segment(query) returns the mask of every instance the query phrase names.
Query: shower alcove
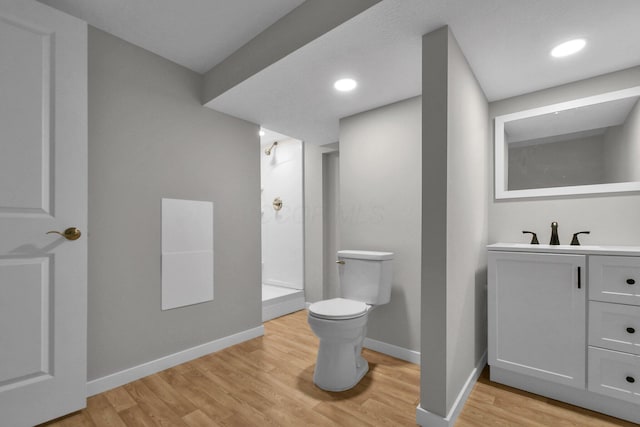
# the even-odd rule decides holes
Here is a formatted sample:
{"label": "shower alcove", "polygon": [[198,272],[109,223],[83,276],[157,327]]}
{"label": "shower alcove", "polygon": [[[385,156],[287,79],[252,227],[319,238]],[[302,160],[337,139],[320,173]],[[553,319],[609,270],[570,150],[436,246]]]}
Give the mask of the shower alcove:
{"label": "shower alcove", "polygon": [[303,190],[303,145],[302,141],[263,129],[264,134],[261,138],[261,187],[262,243],[262,320],[265,321],[305,308],[304,285],[304,213]]}

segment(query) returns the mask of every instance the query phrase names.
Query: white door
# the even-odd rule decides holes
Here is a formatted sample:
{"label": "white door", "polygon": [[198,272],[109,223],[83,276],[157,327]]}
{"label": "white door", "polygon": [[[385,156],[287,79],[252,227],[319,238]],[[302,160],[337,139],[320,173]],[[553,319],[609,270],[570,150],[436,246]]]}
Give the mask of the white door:
{"label": "white door", "polygon": [[489,365],[581,389],[585,389],[586,351],[586,296],[585,271],[586,259],[584,255],[495,252],[490,251],[488,257]]}
{"label": "white door", "polygon": [[[85,407],[86,385],[86,292],[87,156],[87,24],[32,0],[3,0],[0,4],[0,425],[13,427],[30,426]],[[49,230],[62,231],[71,227],[78,227],[83,234],[78,240],[69,240],[57,234],[46,234]]]}

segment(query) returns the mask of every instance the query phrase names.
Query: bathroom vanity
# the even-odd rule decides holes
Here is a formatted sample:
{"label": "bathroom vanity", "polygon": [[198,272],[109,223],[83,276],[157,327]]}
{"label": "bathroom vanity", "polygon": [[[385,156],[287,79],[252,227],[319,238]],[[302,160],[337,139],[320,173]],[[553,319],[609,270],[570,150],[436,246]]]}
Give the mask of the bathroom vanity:
{"label": "bathroom vanity", "polygon": [[640,424],[640,247],[627,247],[507,244],[488,245],[488,354],[491,380],[497,382],[635,422]]}

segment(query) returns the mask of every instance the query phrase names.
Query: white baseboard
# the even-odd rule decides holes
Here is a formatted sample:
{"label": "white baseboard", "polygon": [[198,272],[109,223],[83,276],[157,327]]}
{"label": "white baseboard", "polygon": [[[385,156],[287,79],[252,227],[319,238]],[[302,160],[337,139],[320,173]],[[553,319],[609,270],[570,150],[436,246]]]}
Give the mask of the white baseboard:
{"label": "white baseboard", "polygon": [[395,358],[403,360],[419,365],[420,363],[420,352],[408,349],[369,338],[365,338],[363,345],[365,348],[385,354]]}
{"label": "white baseboard", "polygon": [[263,325],[228,336],[157,359],[104,377],[89,381],[87,384],[87,397],[89,397],[134,381],[141,378],[200,357],[249,340],[264,335],[264,328]]}
{"label": "white baseboard", "polygon": [[480,360],[472,371],[459,393],[449,412],[445,418],[430,412],[424,409],[419,405],[416,410],[416,423],[423,427],[453,427],[457,418],[462,410],[467,399],[479,377],[487,363],[487,352],[485,351]]}
{"label": "white baseboard", "polygon": [[422,408],[419,404],[416,410],[416,423],[423,427],[449,427],[455,424],[448,418],[443,418]]}

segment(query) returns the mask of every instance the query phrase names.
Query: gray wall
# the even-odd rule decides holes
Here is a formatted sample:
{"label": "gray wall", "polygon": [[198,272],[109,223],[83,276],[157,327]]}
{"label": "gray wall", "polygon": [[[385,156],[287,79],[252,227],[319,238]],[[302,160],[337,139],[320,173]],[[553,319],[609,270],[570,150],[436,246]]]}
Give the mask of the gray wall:
{"label": "gray wall", "polygon": [[325,228],[323,219],[324,205],[323,195],[324,159],[327,153],[334,152],[338,148],[305,144],[304,151],[304,189],[305,221],[304,225],[305,249],[304,258],[305,262],[304,275],[304,286],[305,298],[307,302],[315,302],[324,299],[323,292],[324,274],[323,253],[325,244],[324,239]]}
{"label": "gray wall", "polygon": [[323,290],[322,295],[324,299],[336,298],[340,296],[340,283],[337,265],[335,264],[337,251],[341,249],[339,232],[340,228],[340,201],[339,197],[340,189],[340,178],[339,173],[340,157],[338,151],[323,154],[323,175],[322,179],[323,191],[323,234],[324,238],[323,253]]}
{"label": "gray wall", "polygon": [[605,175],[605,182],[617,182],[640,181],[640,135],[640,101],[637,101],[635,105],[622,125],[610,128],[605,134],[605,149],[604,153]]}
{"label": "gray wall", "polygon": [[[560,243],[569,244],[572,233],[584,230],[591,230],[591,235],[581,237],[582,244],[609,245],[638,245],[640,241],[640,222],[637,217],[640,210],[640,194],[636,193],[578,196],[556,198],[509,200],[497,201],[491,196],[489,208],[489,242],[529,242],[528,238],[520,233],[523,229],[539,232],[540,243],[547,243],[550,238],[550,225],[553,220],[559,222]],[[492,102],[489,107],[490,121],[496,116],[593,95],[640,85],[640,66],[629,69],[500,101]]]}
{"label": "gray wall", "polygon": [[451,407],[468,378],[486,351],[487,345],[486,294],[486,247],[488,235],[488,159],[489,131],[486,119],[488,112],[488,104],[484,94],[453,35],[449,32],[448,132],[447,181],[447,319],[447,408]]}
{"label": "gray wall", "polygon": [[341,213],[339,224],[341,249],[353,249],[391,251],[395,253],[393,280],[390,303],[374,310],[369,319],[368,334],[370,338],[413,350],[419,350],[420,308],[420,246],[421,188],[420,177],[421,163],[421,100],[417,97],[346,118],[340,120],[340,164],[339,168]]}
{"label": "gray wall", "polygon": [[488,159],[489,133],[487,120],[488,106],[485,96],[448,26],[423,36],[422,159],[422,237],[421,360],[421,408],[443,417],[447,415],[465,383],[486,351],[486,265],[488,178]]}
{"label": "gray wall", "polygon": [[[199,101],[202,79],[199,75],[106,33],[91,28],[89,32],[89,223],[88,380],[94,379],[207,342],[261,325],[260,269],[260,191],[258,126],[202,107]],[[161,312],[160,263],[160,202],[163,197],[214,201],[215,301]]]}

